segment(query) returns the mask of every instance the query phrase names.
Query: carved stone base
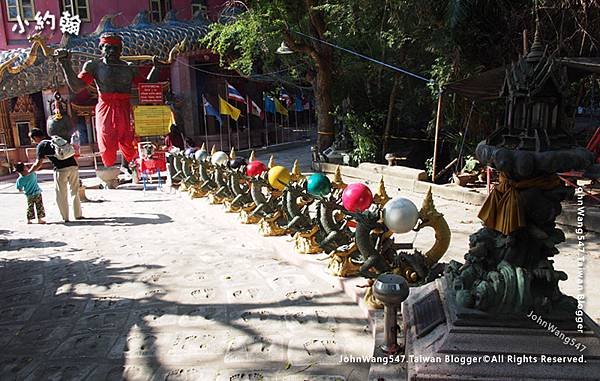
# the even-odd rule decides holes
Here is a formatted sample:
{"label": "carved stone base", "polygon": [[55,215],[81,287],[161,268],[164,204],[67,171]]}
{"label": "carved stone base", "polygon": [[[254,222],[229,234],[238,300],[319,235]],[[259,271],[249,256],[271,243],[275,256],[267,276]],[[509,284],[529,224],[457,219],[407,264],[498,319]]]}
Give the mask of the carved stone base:
{"label": "carved stone base", "polygon": [[333,251],[330,255],[330,261],[328,265],[328,271],[333,275],[341,277],[351,277],[356,275],[359,271],[360,265],[352,262],[351,257],[352,254],[357,251],[357,246],[353,243],[349,245],[347,250],[343,251]]}
{"label": "carved stone base", "polygon": [[251,205],[242,207],[241,211],[239,213],[239,218],[241,223],[244,224],[257,224],[261,219],[260,217],[256,216],[252,216],[251,214],[255,207],[256,206],[252,203]]}
{"label": "carved stone base", "polygon": [[199,198],[206,197],[208,193],[206,190],[204,190],[197,186],[193,186],[188,189],[188,192],[191,198]]}
{"label": "carved stone base", "polygon": [[211,192],[208,196],[208,197],[210,204],[218,205],[224,203],[224,198],[216,195],[212,193]]}
{"label": "carved stone base", "polygon": [[264,236],[281,236],[287,234],[288,232],[286,228],[278,224],[278,220],[280,220],[281,216],[281,211],[277,211],[272,217],[266,218],[262,218],[259,223],[259,233]]}
{"label": "carved stone base", "polygon": [[237,213],[241,211],[243,207],[239,206],[233,206],[231,201],[229,200],[225,200],[223,204],[224,204],[226,213]]}
{"label": "carved stone base", "polygon": [[[508,316],[490,314],[456,305],[453,290],[448,289],[445,277],[423,286],[412,288],[409,296],[402,305],[403,329],[406,339],[406,355],[416,359],[431,359],[427,361],[408,361],[408,380],[416,380],[584,380],[597,380],[600,367],[600,339],[586,326],[582,333],[570,328],[573,324],[575,316],[564,322],[549,320],[530,313]],[[549,322],[555,327],[554,334],[549,330]],[[592,322],[586,314],[583,321]],[[569,345],[573,341],[582,345]]]}
{"label": "carved stone base", "polygon": [[319,229],[318,226],[314,226],[310,231],[306,232],[298,232],[294,234],[293,238],[296,252],[300,254],[314,254],[319,253],[323,251],[317,242],[315,236]]}

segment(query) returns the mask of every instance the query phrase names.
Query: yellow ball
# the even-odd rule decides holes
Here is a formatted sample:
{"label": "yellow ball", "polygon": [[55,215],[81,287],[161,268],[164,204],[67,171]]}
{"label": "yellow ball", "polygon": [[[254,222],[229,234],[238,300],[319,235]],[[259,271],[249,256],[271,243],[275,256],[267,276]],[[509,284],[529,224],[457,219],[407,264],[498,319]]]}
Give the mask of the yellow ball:
{"label": "yellow ball", "polygon": [[275,166],[269,170],[268,175],[268,180],[270,185],[274,188],[278,190],[283,190],[290,181],[290,173],[286,167],[280,166]]}

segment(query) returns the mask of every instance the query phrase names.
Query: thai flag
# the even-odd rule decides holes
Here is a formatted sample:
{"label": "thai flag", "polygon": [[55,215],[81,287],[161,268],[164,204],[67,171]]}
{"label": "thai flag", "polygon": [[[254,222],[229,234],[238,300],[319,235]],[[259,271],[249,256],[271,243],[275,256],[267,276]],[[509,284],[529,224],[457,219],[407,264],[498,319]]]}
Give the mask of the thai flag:
{"label": "thai flag", "polygon": [[227,84],[227,98],[234,101],[239,102],[246,104],[246,102],[244,98],[238,90],[228,83]]}
{"label": "thai flag", "polygon": [[247,110],[249,115],[254,115],[258,117],[262,120],[264,118],[264,114],[262,110],[252,99],[248,97],[247,106]]}

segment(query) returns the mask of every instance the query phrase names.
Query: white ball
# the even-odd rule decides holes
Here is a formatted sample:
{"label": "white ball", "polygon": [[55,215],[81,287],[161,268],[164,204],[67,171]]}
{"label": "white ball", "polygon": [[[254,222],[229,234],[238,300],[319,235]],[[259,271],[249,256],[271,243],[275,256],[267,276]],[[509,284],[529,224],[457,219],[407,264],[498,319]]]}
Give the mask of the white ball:
{"label": "white ball", "polygon": [[416,224],[419,217],[418,210],[414,203],[406,198],[397,197],[387,202],[383,210],[383,219],[386,226],[395,233],[406,233],[412,230]]}
{"label": "white ball", "polygon": [[208,156],[208,154],[206,150],[199,150],[194,153],[196,160],[201,161],[206,160],[206,159]]}
{"label": "white ball", "polygon": [[211,161],[213,165],[222,165],[226,164],[229,160],[229,159],[228,155],[224,152],[223,151],[214,152],[216,153],[211,156]]}

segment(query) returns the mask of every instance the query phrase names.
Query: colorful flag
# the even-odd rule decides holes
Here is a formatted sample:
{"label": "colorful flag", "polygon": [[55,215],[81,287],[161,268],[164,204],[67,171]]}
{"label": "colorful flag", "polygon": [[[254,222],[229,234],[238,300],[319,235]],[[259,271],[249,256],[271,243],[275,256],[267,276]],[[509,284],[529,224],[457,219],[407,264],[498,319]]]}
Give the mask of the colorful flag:
{"label": "colorful flag", "polygon": [[248,115],[253,115],[258,116],[261,120],[264,118],[264,114],[262,110],[252,99],[248,97],[247,102],[247,109]]}
{"label": "colorful flag", "polygon": [[273,98],[268,96],[265,96],[264,104],[265,110],[265,112],[275,114],[276,112],[276,108],[275,103]]}
{"label": "colorful flag", "polygon": [[219,104],[220,114],[223,115],[228,115],[232,117],[236,122],[241,114],[241,110],[228,103],[227,101],[223,99],[219,96]]}
{"label": "colorful flag", "polygon": [[239,91],[227,82],[227,99],[232,100],[243,103],[245,104],[246,102],[244,98]]}
{"label": "colorful flag", "polygon": [[209,103],[207,99],[203,96],[203,103],[204,111],[205,115],[215,117],[219,124],[222,124],[222,120],[220,115],[214,107]]}
{"label": "colorful flag", "polygon": [[294,111],[298,112],[302,112],[304,110],[302,102],[302,99],[299,97],[295,97],[294,102]]}
{"label": "colorful flag", "polygon": [[304,111],[305,110],[310,110],[311,108],[311,103],[309,99],[303,97],[302,102]]}
{"label": "colorful flag", "polygon": [[280,101],[276,99],[274,100],[275,104],[275,110],[279,113],[283,115],[288,116],[288,110],[283,106]]}
{"label": "colorful flag", "polygon": [[290,107],[292,103],[292,99],[285,89],[286,88],[282,88],[280,91],[280,100],[281,100],[285,103],[288,108]]}

